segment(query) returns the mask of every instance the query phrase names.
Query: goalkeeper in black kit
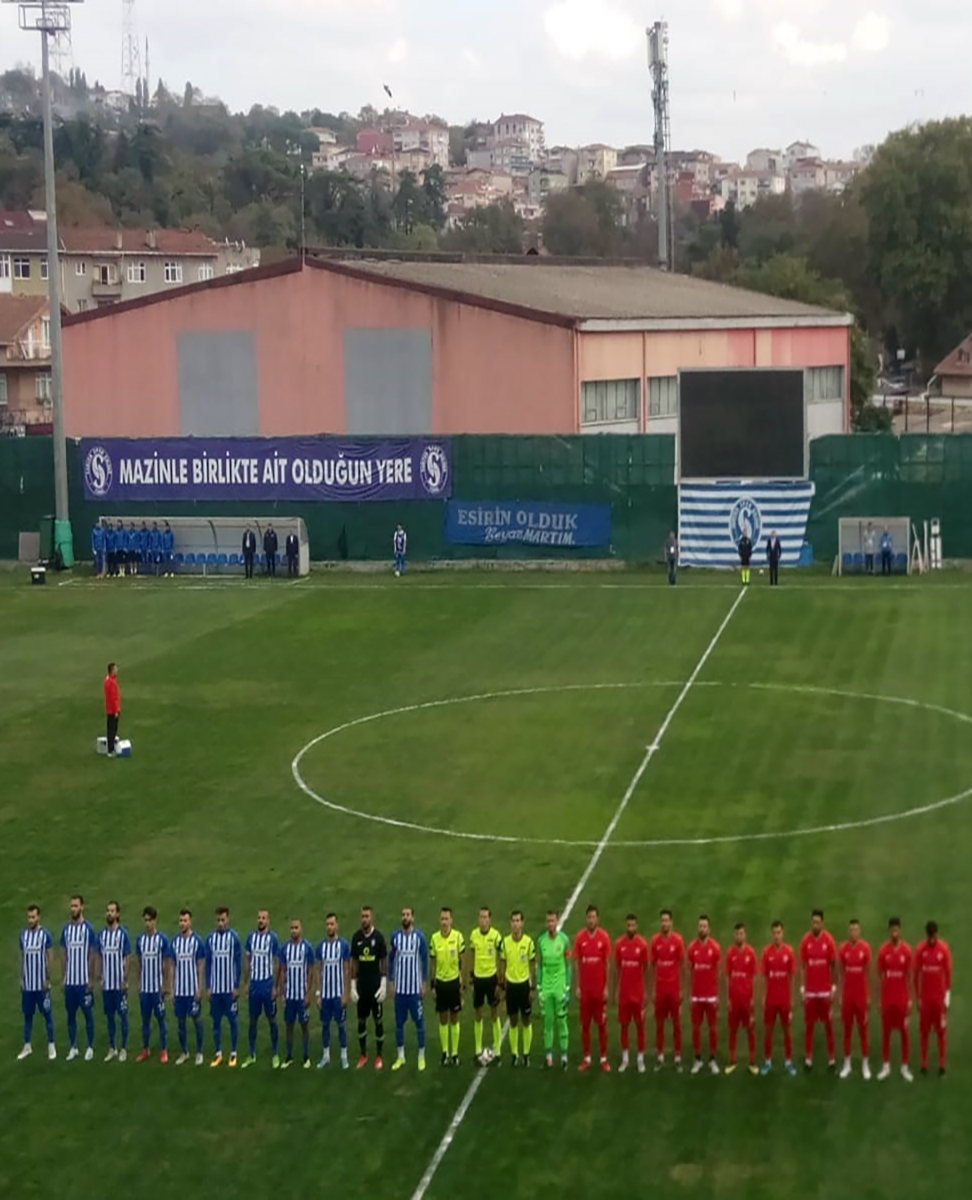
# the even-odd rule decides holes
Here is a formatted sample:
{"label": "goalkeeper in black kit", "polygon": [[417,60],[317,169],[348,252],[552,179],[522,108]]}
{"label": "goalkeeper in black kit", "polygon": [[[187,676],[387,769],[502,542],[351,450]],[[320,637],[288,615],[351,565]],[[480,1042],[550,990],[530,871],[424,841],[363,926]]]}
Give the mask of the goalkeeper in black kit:
{"label": "goalkeeper in black kit", "polygon": [[748,586],[750,579],[750,563],[753,550],[753,544],[747,532],[744,531],[738,542],[737,547],[740,562],[741,574],[741,581],[744,586]]}

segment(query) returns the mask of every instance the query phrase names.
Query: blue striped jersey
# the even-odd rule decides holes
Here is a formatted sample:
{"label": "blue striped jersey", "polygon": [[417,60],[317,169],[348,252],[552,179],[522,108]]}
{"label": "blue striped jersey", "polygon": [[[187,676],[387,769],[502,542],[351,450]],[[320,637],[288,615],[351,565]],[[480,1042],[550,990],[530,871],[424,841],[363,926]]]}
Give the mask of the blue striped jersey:
{"label": "blue striped jersey", "polygon": [[195,998],[198,988],[198,962],[206,958],[206,951],[201,937],[193,931],[187,934],[176,934],[169,942],[169,956],[174,962],[174,977],[173,996],[180,998]]}
{"label": "blue striped jersey", "polygon": [[69,987],[85,987],[90,984],[89,959],[90,952],[98,949],[98,939],[92,924],[83,918],[79,921],[68,921],[63,927],[60,944],[66,953],[64,984]]}
{"label": "blue striped jersey", "polygon": [[207,986],[212,994],[223,996],[230,994],[239,988],[241,976],[242,950],[240,939],[233,929],[213,930],[207,938],[206,949],[207,954],[206,969]]}
{"label": "blue striped jersey", "polygon": [[21,972],[21,989],[26,992],[37,992],[45,990],[49,983],[47,964],[47,952],[53,945],[52,936],[46,928],[39,926],[33,929],[27,928],[22,929],[19,938],[22,963]]}
{"label": "blue striped jersey", "polygon": [[146,995],[153,995],[161,993],[163,986],[163,972],[165,959],[169,956],[169,943],[165,935],[160,932],[142,934],[137,938],[136,947],[140,965],[139,992]]}
{"label": "blue striped jersey", "polygon": [[326,938],[318,944],[315,952],[317,961],[322,964],[321,979],[321,996],[323,1000],[340,1000],[344,993],[345,964],[350,961],[350,945],[344,938]]}
{"label": "blue striped jersey", "polygon": [[302,939],[297,942],[289,940],[280,947],[279,959],[285,970],[285,1000],[302,1001],[307,997],[307,972],[314,962],[314,948],[308,939]]}
{"label": "blue striped jersey", "polygon": [[125,973],[125,959],[132,953],[129,935],[124,926],[118,925],[113,928],[106,927],[99,933],[99,943],[102,963],[101,974],[103,991],[122,991],[126,985]]}
{"label": "blue striped jersey", "polygon": [[428,948],[425,936],[421,931],[413,928],[409,933],[401,929],[395,931],[391,938],[389,958],[389,975],[393,983],[396,995],[407,996],[420,995],[421,985],[427,978],[428,970]]}
{"label": "blue striped jersey", "polygon": [[396,531],[394,535],[394,553],[397,555],[402,555],[406,553],[407,539],[407,534],[403,531]]}
{"label": "blue striped jersey", "polygon": [[273,982],[275,972],[275,966],[280,947],[276,934],[271,930],[263,932],[252,930],[247,937],[245,947],[247,953],[250,957],[250,985],[262,985]]}

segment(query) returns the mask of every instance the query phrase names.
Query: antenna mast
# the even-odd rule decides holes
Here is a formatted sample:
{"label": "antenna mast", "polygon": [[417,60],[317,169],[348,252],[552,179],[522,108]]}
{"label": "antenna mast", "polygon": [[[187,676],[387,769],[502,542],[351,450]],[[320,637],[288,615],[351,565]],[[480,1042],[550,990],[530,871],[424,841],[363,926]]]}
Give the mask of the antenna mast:
{"label": "antenna mast", "polygon": [[140,48],[135,19],[135,0],[122,0],[123,16],[121,62],[121,91],[128,96],[135,96],[137,81],[142,78]]}
{"label": "antenna mast", "polygon": [[667,22],[659,21],[647,29],[649,68],[653,84],[652,97],[655,125],[654,143],[657,178],[657,214],[659,241],[659,263],[662,269],[674,270],[674,191],[670,165],[671,151],[670,104],[668,66],[668,53],[669,39]]}

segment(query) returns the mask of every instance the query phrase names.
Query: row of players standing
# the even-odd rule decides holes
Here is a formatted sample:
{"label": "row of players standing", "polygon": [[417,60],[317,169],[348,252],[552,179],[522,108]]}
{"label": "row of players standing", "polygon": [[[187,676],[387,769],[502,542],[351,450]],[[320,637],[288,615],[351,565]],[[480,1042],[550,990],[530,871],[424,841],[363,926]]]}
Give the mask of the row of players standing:
{"label": "row of players standing", "polygon": [[159,575],[171,575],[173,567],[174,536],[168,522],[163,522],[163,529],[154,521],[151,528],[143,521],[140,530],[132,522],[127,530],[120,520],[115,527],[106,520],[94,525],[91,532],[91,547],[96,578],[136,575],[144,571]]}
{"label": "row of players standing", "polygon": [[[265,564],[265,573],[271,578],[275,577],[279,547],[279,538],[271,522],[264,533],[262,541]],[[256,534],[251,526],[247,525],[243,535],[241,552],[246,579],[252,579],[258,546]],[[296,533],[290,533],[285,540],[285,556],[287,563],[288,577],[295,578],[299,576],[299,540]]]}

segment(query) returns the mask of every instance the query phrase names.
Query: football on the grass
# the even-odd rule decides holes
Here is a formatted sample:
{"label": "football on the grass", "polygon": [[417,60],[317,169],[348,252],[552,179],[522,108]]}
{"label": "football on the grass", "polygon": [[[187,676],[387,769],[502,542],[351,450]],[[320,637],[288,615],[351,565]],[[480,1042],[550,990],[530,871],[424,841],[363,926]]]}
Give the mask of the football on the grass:
{"label": "football on the grass", "polygon": [[491,1048],[487,1047],[480,1053],[479,1060],[480,1064],[484,1067],[490,1066],[494,1058],[494,1053]]}

